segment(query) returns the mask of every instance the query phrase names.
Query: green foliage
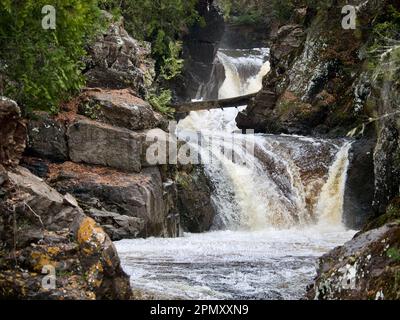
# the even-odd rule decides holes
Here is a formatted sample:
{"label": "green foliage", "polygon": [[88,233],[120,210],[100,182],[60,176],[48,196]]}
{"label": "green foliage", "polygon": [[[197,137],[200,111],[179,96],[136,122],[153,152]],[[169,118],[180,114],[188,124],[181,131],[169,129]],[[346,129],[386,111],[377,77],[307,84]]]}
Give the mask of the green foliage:
{"label": "green foliage", "polygon": [[217,2],[222,11],[224,15],[225,20],[231,23],[239,25],[259,25],[264,23],[266,18],[269,14],[271,7],[269,1],[257,0],[218,0]]}
{"label": "green foliage", "polygon": [[294,4],[292,0],[272,0],[272,8],[274,16],[279,20],[277,21],[283,22],[287,21],[291,18],[294,7],[295,8]]}
{"label": "green foliage", "polygon": [[169,107],[172,99],[172,94],[170,90],[164,89],[162,89],[158,92],[154,90],[153,91],[148,93],[146,99],[151,105],[154,109],[163,114],[170,116],[172,116],[172,115],[174,111],[173,109]]}
{"label": "green foliage", "polygon": [[397,262],[400,262],[400,250],[396,248],[390,248],[387,252],[387,256],[391,259]]}
{"label": "green foliage", "polygon": [[169,50],[165,56],[163,56],[163,63],[161,69],[160,76],[165,80],[170,80],[174,78],[179,75],[184,65],[184,60],[179,58],[181,52],[182,46],[182,42],[176,41],[178,42],[169,42]]}
{"label": "green foliage", "polygon": [[[60,101],[67,98],[72,94],[80,89],[84,84],[84,78],[81,72],[84,67],[82,58],[85,54],[84,46],[100,25],[100,11],[96,0],[28,0],[22,1],[0,0],[0,71],[7,80],[0,93],[11,97],[29,109],[40,109],[48,111],[56,111]],[[46,5],[53,5],[56,9],[56,30],[46,30],[42,28],[42,20],[44,16],[41,8]]]}
{"label": "green foliage", "polygon": [[134,38],[151,42],[153,54],[157,62],[158,69],[161,73],[162,77],[166,79],[170,79],[177,75],[184,64],[179,58],[181,46],[178,41],[181,37],[182,33],[187,32],[188,28],[195,23],[202,22],[196,10],[197,0],[102,0],[102,7],[111,10],[119,9],[125,20],[125,25],[127,30]]}

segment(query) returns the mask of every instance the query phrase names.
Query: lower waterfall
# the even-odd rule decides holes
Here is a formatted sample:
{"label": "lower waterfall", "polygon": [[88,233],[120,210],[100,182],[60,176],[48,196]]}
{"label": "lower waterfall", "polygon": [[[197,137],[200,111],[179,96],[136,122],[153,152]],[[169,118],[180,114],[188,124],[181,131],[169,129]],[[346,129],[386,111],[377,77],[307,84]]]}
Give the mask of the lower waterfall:
{"label": "lower waterfall", "polygon": [[[160,239],[156,238],[119,241],[116,245],[126,272],[131,275],[132,285],[139,297],[147,298],[212,299],[297,299],[302,297],[307,284],[311,282],[315,273],[315,262],[317,257],[350,239],[356,232],[346,229],[342,223],[343,203],[351,142],[343,140],[328,140],[298,136],[241,134],[236,126],[235,117],[243,107],[236,109],[216,110],[193,112],[178,125],[178,135],[182,140],[196,133],[213,143],[199,146],[193,142],[191,146],[204,161],[204,169],[213,186],[212,200],[217,212],[212,231],[204,234],[187,234],[177,239]],[[227,98],[257,92],[262,88],[262,79],[269,72],[268,49],[263,48],[248,50],[221,50],[218,54],[218,59],[225,69],[225,79],[220,86],[219,98]]]}

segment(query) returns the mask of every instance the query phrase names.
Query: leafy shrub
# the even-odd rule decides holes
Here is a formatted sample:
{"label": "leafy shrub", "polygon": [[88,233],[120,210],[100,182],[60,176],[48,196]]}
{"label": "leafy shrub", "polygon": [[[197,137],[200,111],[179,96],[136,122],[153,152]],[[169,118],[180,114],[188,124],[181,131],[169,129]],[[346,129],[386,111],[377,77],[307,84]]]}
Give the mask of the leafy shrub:
{"label": "leafy shrub", "polygon": [[[100,11],[96,0],[26,0],[22,1],[6,0],[0,0],[0,71],[6,80],[1,94],[9,96],[17,101],[28,109],[40,109],[48,111],[56,111],[60,101],[67,98],[72,94],[80,89],[84,84],[84,78],[81,72],[84,68],[82,58],[85,54],[84,46],[94,34],[100,25]],[[44,16],[41,9],[46,5],[53,5],[56,9],[56,30],[46,30],[42,28],[42,20]]]}
{"label": "leafy shrub", "polygon": [[154,109],[165,115],[172,116],[174,110],[171,108],[169,106],[172,99],[172,94],[170,90],[166,89],[162,89],[158,92],[155,90],[149,92],[146,98],[146,99]]}

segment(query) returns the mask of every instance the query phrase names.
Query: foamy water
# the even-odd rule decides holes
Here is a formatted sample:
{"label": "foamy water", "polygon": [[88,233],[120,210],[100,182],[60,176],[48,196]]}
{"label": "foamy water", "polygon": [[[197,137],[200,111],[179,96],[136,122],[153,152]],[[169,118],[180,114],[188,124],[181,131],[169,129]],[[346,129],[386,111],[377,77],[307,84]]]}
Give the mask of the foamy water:
{"label": "foamy water", "polygon": [[133,289],[143,292],[149,297],[168,299],[300,299],[304,295],[307,285],[311,283],[315,275],[317,258],[336,246],[344,243],[354,235],[354,231],[347,231],[342,228],[325,230],[319,228],[295,229],[288,230],[268,230],[248,232],[234,231],[220,231],[201,234],[185,234],[183,238],[169,239],[159,239],[155,238],[136,240],[125,240],[116,243],[125,271],[131,275],[131,282]]}

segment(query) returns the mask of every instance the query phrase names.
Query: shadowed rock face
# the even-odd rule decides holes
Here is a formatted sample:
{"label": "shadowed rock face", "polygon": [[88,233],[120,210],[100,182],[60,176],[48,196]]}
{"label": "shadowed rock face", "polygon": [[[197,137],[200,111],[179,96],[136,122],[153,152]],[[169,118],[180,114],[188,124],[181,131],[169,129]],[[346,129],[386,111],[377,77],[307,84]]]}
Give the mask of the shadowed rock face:
{"label": "shadowed rock face", "polygon": [[209,180],[201,168],[195,168],[190,172],[180,172],[178,179],[178,207],[181,217],[182,226],[185,231],[196,233],[206,232],[210,230],[213,224],[216,213],[216,210],[213,205],[211,199],[211,194],[212,190]]}
{"label": "shadowed rock face", "polygon": [[222,38],[224,31],[224,19],[216,6],[209,0],[201,0],[198,4],[198,12],[205,19],[206,26],[195,25],[190,31],[188,36],[184,38],[183,57],[185,60],[185,66],[182,76],[171,84],[179,100],[189,100],[196,97],[199,87],[208,83],[210,79],[214,66],[214,60],[219,47],[219,43]]}
{"label": "shadowed rock face", "polygon": [[[328,9],[319,9],[317,13],[309,8],[302,22],[294,17],[285,25],[281,26],[272,40],[271,51],[271,73],[265,77],[263,88],[256,99],[249,106],[246,111],[240,114],[237,120],[240,128],[255,128],[258,132],[277,133],[289,133],[307,135],[320,135],[343,136],[357,125],[358,121],[362,119],[361,115],[367,112],[363,107],[369,94],[368,85],[363,77],[363,46],[371,35],[369,30],[359,29],[360,33],[342,29],[340,7],[346,5],[346,1],[340,0],[337,4]],[[367,2],[359,0],[355,4],[365,3],[358,12],[359,24],[368,25],[380,11],[387,1],[371,1]]]}

